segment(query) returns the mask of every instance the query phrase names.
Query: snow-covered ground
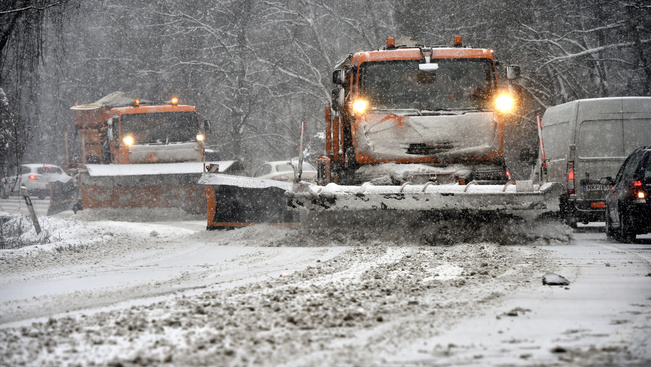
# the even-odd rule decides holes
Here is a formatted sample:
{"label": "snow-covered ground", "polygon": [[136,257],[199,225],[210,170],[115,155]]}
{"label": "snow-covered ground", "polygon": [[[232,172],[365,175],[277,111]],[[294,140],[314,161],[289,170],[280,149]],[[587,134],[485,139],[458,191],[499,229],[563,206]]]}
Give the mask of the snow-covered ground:
{"label": "snow-covered ground", "polygon": [[[424,245],[411,241],[351,240],[316,238],[295,228],[259,226],[230,231],[205,231],[205,220],[182,220],[165,222],[98,221],[96,217],[84,212],[39,218],[50,243],[0,251],[0,365],[276,365],[299,366],[345,365],[427,365],[446,366],[469,365],[572,365],[651,365],[651,236],[644,236],[634,244],[607,242],[601,227],[584,227],[572,234],[570,242],[536,240],[535,244],[505,246],[490,242],[467,241],[451,245]],[[560,275],[570,282],[567,286],[543,285],[543,277],[549,273]],[[36,238],[26,221],[26,238]]]}

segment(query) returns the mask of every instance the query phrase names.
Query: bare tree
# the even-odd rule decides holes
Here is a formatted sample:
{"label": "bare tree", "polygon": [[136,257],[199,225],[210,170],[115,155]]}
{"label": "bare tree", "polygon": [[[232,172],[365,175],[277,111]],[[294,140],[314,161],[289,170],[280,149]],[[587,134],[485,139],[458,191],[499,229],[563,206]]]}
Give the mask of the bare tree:
{"label": "bare tree", "polygon": [[0,142],[0,163],[4,174],[9,167],[19,164],[22,160],[31,137],[30,134],[36,125],[37,117],[35,113],[38,98],[37,91],[39,82],[37,66],[43,59],[43,45],[46,34],[51,30],[61,30],[62,15],[71,4],[72,0],[9,0],[0,2]]}

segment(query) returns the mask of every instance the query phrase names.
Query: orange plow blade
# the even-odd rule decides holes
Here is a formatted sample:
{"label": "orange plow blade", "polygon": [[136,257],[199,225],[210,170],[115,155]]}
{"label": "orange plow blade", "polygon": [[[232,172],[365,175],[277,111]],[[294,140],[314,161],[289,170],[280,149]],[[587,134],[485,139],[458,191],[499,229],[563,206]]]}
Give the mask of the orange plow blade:
{"label": "orange plow blade", "polygon": [[[81,198],[84,209],[107,208],[177,208],[192,214],[207,214],[206,198],[204,186],[198,183],[203,171],[203,162],[188,162],[183,163],[112,165],[86,165],[87,171],[81,174],[80,179]],[[218,162],[225,171],[232,162]]]}

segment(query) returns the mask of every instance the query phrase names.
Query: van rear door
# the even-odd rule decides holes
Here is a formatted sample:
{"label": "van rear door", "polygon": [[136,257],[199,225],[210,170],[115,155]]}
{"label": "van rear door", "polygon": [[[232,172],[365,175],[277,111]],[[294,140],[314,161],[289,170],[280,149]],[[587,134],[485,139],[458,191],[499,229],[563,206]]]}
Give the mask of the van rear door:
{"label": "van rear door", "polygon": [[[624,149],[624,131],[622,121],[622,114],[623,108],[621,99],[581,100],[577,117],[576,161],[574,165],[575,173],[575,191],[577,201],[587,201],[582,204],[588,206],[581,209],[598,209],[603,207],[605,196],[611,187],[599,184],[599,180],[603,177],[609,176],[614,177],[622,163],[627,156]],[[576,206],[582,206],[578,202]]]}
{"label": "van rear door", "polygon": [[643,146],[651,146],[651,97],[629,97],[627,98],[622,98],[623,108],[623,112],[624,156],[628,156],[636,149]]}

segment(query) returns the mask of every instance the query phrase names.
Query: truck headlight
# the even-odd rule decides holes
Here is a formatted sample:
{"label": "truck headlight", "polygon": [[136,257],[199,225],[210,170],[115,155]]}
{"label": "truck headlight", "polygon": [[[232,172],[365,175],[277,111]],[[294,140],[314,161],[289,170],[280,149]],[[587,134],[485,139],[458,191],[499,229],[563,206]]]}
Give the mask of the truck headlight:
{"label": "truck headlight", "polygon": [[128,135],[129,136],[125,136],[123,139],[124,144],[126,144],[128,146],[132,146],[134,143],[134,138],[132,136]]}
{"label": "truck headlight", "polygon": [[512,112],[515,106],[515,100],[511,95],[507,94],[502,94],[498,96],[497,97],[495,101],[495,106],[498,111],[504,113],[508,113]]}
{"label": "truck headlight", "polygon": [[369,106],[369,103],[365,100],[361,100],[361,99],[355,101],[352,106],[353,110],[354,113],[359,114],[365,114]]}

